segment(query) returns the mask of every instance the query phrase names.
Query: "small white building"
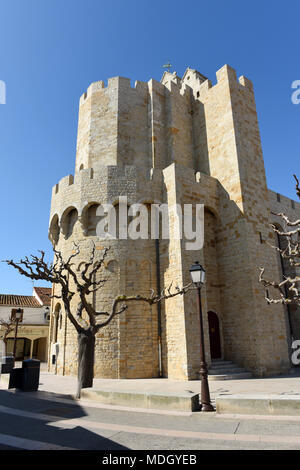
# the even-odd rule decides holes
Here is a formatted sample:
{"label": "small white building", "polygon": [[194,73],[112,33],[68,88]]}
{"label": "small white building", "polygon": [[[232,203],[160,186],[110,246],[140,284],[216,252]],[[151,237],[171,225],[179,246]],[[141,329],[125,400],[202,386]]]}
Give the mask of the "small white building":
{"label": "small white building", "polygon": [[[18,324],[16,344],[16,360],[21,360],[29,358],[35,358],[45,362],[47,359],[49,326],[51,295],[51,288],[39,287],[34,287],[32,296],[25,296],[4,294],[0,294],[0,319],[9,322],[17,310],[22,311],[22,318]],[[15,333],[15,330],[7,336],[6,347],[6,354],[13,353]],[[0,326],[0,332],[3,327]]]}

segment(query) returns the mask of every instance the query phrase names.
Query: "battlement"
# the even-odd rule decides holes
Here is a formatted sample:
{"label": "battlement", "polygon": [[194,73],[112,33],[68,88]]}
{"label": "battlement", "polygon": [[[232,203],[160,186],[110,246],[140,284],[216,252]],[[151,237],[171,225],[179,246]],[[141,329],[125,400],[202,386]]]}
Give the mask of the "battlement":
{"label": "battlement", "polygon": [[271,190],[268,190],[269,200],[271,211],[276,214],[279,213],[285,213],[291,220],[300,218],[300,202],[275,192]]}
{"label": "battlement", "polygon": [[[185,95],[187,86],[194,91],[195,98],[199,98],[210,89],[214,88],[210,80],[195,69],[187,68],[182,78],[179,77],[176,72],[164,72],[160,83],[165,88],[161,88],[162,92],[167,88],[171,93],[175,93]],[[108,79],[106,87],[103,80],[91,83],[87,90],[80,98],[80,105],[84,104],[88,98],[92,96],[93,93],[97,93],[106,90],[113,90],[120,89],[125,92],[127,90],[134,90],[141,95],[148,93],[150,87],[153,86],[153,82],[159,83],[152,79],[147,82],[136,80],[133,88],[131,85],[131,80],[128,78],[117,76]],[[225,81],[229,81],[231,84],[235,83],[245,88],[253,90],[253,84],[247,77],[241,76],[237,79],[236,71],[230,66],[226,64],[216,72],[217,82],[215,86]]]}
{"label": "battlement", "polygon": [[131,85],[131,80],[128,78],[118,76],[114,77],[108,79],[107,85],[105,87],[104,81],[99,81],[91,83],[86,92],[82,94],[79,101],[80,105],[84,104],[88,98],[89,98],[95,93],[103,91],[113,91],[117,89],[121,89],[125,91],[128,90],[134,90],[140,94],[144,94],[148,92],[148,83],[136,80],[133,88]]}
{"label": "battlement", "polygon": [[[136,173],[135,167],[131,166],[120,167],[118,166],[105,166],[99,164],[92,168],[84,169],[80,170],[79,172],[75,173],[75,177],[71,174],[64,177],[53,187],[52,192],[52,197],[54,198],[57,196],[61,197],[62,194],[72,186],[76,186],[88,183],[90,181],[94,182],[99,181],[104,177],[111,178],[128,179],[134,177]],[[149,177],[150,180],[150,174]]]}
{"label": "battlement", "polygon": [[[85,209],[94,204],[115,204],[118,200],[119,196],[126,195],[130,203],[136,202],[136,196],[138,180],[136,168],[132,166],[118,167],[111,166],[95,165],[95,167],[83,170],[75,174],[75,180],[72,174],[61,179],[58,184],[53,187],[52,196],[49,229],[49,234],[51,241],[58,228],[62,227],[64,232],[64,221],[68,214],[75,211],[80,221]],[[149,173],[149,185],[150,183],[150,175]]]}
{"label": "battlement", "polygon": [[217,81],[215,85],[212,85],[212,82],[208,79],[200,84],[198,89],[198,93],[197,97],[201,100],[201,98],[205,97],[212,92],[217,88],[227,82],[231,87],[238,89],[243,90],[253,91],[253,85],[251,81],[244,76],[237,77],[236,71],[230,66],[226,64],[216,72]]}
{"label": "battlement", "polygon": [[211,80],[210,80],[195,69],[187,68],[182,78],[178,77],[176,72],[171,73],[169,72],[164,72],[161,82],[170,92],[184,94],[186,88],[194,92],[194,97],[200,99],[204,95],[210,90],[226,81],[233,85],[244,87],[253,90],[253,82],[244,76],[237,78],[236,70],[228,65],[225,65],[216,72],[217,82],[213,87]]}
{"label": "battlement", "polygon": [[89,98],[95,93],[107,90],[112,91],[119,89],[125,92],[129,90],[133,91],[134,90],[139,94],[144,95],[149,92],[149,88],[154,86],[162,92],[165,92],[165,89],[169,89],[171,92],[185,94],[185,87],[182,86],[182,83],[179,77],[175,77],[173,81],[166,80],[164,83],[156,81],[155,79],[151,79],[147,82],[136,80],[133,87],[131,85],[131,80],[128,78],[118,76],[118,77],[109,78],[106,87],[103,81],[99,81],[91,83],[86,92],[83,93],[80,98],[80,106],[86,102],[88,98]]}
{"label": "battlement", "polygon": [[195,173],[192,169],[173,163],[163,170],[151,168],[147,179],[140,184],[140,175],[137,167],[129,166],[122,168],[115,166],[98,166],[94,168],[83,170],[76,174],[74,179],[73,175],[69,175],[63,178],[53,188],[49,226],[49,230],[53,230],[53,223],[60,225],[67,214],[72,210],[76,210],[79,220],[87,208],[94,204],[116,204],[120,196],[126,195],[130,204],[146,200],[161,201],[161,186],[170,179],[175,172],[177,181],[183,185],[184,191],[191,195],[199,194],[200,200],[203,204],[209,202],[209,207],[213,207],[215,212],[218,212],[218,197],[217,193],[219,184],[217,180],[200,172]]}

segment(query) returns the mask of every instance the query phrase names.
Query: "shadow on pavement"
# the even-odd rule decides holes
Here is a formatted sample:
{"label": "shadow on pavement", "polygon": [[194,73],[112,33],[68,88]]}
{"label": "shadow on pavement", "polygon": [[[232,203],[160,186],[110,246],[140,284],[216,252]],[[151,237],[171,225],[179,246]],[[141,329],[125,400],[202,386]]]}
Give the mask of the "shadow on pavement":
{"label": "shadow on pavement", "polygon": [[[118,432],[100,430],[96,432],[84,427],[84,417],[88,415],[81,406],[80,402],[69,397],[62,403],[51,400],[63,396],[55,393],[47,394],[47,398],[39,399],[37,395],[41,392],[24,392],[17,390],[0,390],[0,450],[4,449],[49,450],[62,450],[66,449],[75,450],[127,450],[129,449],[114,442],[110,437]],[[68,423],[64,424],[64,420],[82,419],[82,425]]]}

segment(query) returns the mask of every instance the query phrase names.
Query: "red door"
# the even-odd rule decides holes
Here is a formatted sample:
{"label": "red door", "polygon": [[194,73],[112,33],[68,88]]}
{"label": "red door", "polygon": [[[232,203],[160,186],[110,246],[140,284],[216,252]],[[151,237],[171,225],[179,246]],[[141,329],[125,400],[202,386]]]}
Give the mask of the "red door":
{"label": "red door", "polygon": [[220,335],[219,320],[217,314],[214,312],[208,312],[209,335],[210,342],[211,358],[212,359],[216,359],[221,358],[221,348]]}

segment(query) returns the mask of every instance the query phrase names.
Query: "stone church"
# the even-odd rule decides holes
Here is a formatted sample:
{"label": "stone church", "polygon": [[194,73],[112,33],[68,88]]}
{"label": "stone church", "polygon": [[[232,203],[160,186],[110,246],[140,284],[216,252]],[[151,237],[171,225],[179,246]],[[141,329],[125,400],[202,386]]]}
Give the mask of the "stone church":
{"label": "stone church", "polygon": [[[300,217],[300,204],[268,189],[252,82],[244,76],[237,78],[235,70],[227,65],[217,71],[215,84],[196,70],[188,68],[181,79],[176,73],[165,72],[160,83],[152,79],[148,83],[137,81],[133,87],[129,78],[117,77],[93,83],[80,98],[75,175],[66,176],[53,189],[49,233],[50,241],[66,256],[72,253],[74,241],[81,246],[80,260],[88,259],[94,241],[99,253],[108,245],[110,249],[101,275],[108,281],[93,297],[92,301],[97,309],[108,309],[115,295],[160,291],[171,284],[181,286],[190,283],[189,267],[197,260],[206,268],[206,281],[202,291],[207,362],[217,359],[229,360],[258,376],[287,372],[290,368],[290,348],[292,340],[300,337],[299,311],[279,305],[268,305],[265,299],[266,293],[259,281],[259,267],[264,266],[268,277],[279,280],[288,270],[275,251],[266,243],[281,244],[280,238],[275,240],[270,224],[281,222],[273,213],[284,212],[292,218]],[[163,377],[180,380],[199,379],[200,345],[199,316],[194,292],[165,301],[160,306],[137,303],[99,332],[96,342],[94,375],[100,378],[140,378]],[[170,239],[102,240],[96,235],[97,206],[108,203],[118,206],[119,196],[127,196],[128,203],[204,204],[205,210],[204,248],[198,251],[187,250],[183,239],[172,237],[177,228],[173,217],[169,217]],[[77,333],[65,314],[60,299],[53,299],[50,329],[49,370],[62,374],[77,374]]]}

